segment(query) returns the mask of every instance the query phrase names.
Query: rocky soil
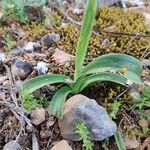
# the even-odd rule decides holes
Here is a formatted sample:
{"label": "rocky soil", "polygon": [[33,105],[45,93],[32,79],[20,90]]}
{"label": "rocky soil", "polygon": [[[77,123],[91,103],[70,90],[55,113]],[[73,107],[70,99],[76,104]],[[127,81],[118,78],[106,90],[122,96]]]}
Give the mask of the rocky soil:
{"label": "rocky soil", "polygon": [[[79,136],[75,131],[76,124],[84,122],[89,130],[90,136],[94,144],[93,150],[118,150],[113,136],[118,128],[121,132],[127,149],[133,149],[144,150],[150,148],[150,120],[140,116],[139,109],[131,109],[134,103],[134,99],[142,93],[145,85],[150,86],[150,49],[149,45],[150,41],[150,17],[149,6],[146,5],[138,6],[132,3],[123,3],[117,0],[113,1],[98,1],[99,6],[105,6],[104,8],[98,9],[94,28],[87,54],[86,63],[90,62],[94,58],[104,53],[117,52],[130,54],[140,59],[144,69],[142,73],[142,77],[143,85],[126,88],[110,83],[100,83],[84,90],[80,95],[70,95],[65,105],[64,118],[60,120],[53,116],[49,116],[47,108],[52,97],[56,91],[61,85],[54,86],[52,85],[44,87],[33,93],[33,97],[28,97],[28,100],[33,99],[24,105],[23,98],[20,93],[20,85],[23,81],[43,74],[62,73],[72,76],[74,71],[75,48],[80,29],[85,1],[80,0],[80,5],[74,5],[77,1],[66,1],[58,3],[47,2],[46,7],[38,6],[27,6],[26,10],[29,20],[25,23],[20,22],[17,18],[3,15],[1,8],[0,11],[0,149],[9,150],[31,150],[80,150],[84,149]],[[114,100],[120,101],[119,111],[113,119],[110,115],[113,108]],[[150,115],[150,109],[145,108],[143,111]],[[113,5],[115,7],[105,7]]]}

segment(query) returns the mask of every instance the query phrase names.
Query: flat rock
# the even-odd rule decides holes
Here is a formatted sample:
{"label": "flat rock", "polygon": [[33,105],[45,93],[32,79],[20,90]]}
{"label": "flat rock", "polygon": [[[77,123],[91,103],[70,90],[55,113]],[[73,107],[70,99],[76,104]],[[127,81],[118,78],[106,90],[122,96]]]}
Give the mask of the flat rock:
{"label": "flat rock", "polygon": [[139,125],[142,127],[149,127],[150,123],[149,120],[143,119],[143,118],[139,120]]}
{"label": "flat rock", "polygon": [[3,150],[21,150],[21,149],[20,145],[15,141],[13,140],[9,142],[4,146]]}
{"label": "flat rock", "polygon": [[91,140],[96,141],[101,141],[115,134],[117,129],[117,127],[116,125],[109,117],[106,110],[95,101],[96,100],[90,99],[80,94],[78,95],[76,95],[67,100],[64,110],[64,115],[63,119],[58,121],[59,126],[60,128],[61,134],[64,139],[69,139],[73,141],[79,141],[80,139],[77,133],[75,133],[76,129],[75,126],[80,123],[82,123],[84,122],[88,129],[90,133]]}
{"label": "flat rock", "polygon": [[41,123],[45,121],[45,118],[46,112],[44,108],[37,108],[33,110],[31,110],[30,114],[31,118],[31,122],[35,125],[37,126],[41,124]]}
{"label": "flat rock", "polygon": [[67,142],[68,141],[63,140],[59,142],[52,147],[51,150],[72,150],[72,149]]}
{"label": "flat rock", "polygon": [[52,60],[57,64],[60,66],[66,66],[66,67],[70,65],[70,62],[74,60],[75,58],[76,57],[72,55],[67,53],[60,49],[56,48],[54,54],[52,56]]}
{"label": "flat rock", "polygon": [[136,139],[136,138],[125,137],[125,140],[124,138],[126,149],[130,149],[128,150],[133,149],[138,149],[140,145],[140,144]]}

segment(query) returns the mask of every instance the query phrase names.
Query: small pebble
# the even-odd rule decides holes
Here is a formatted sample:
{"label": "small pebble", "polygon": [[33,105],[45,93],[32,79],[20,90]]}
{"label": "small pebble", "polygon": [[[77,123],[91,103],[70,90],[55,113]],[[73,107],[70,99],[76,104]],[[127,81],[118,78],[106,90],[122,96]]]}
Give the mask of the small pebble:
{"label": "small pebble", "polygon": [[65,140],[63,140],[59,142],[54,145],[51,149],[52,150],[74,150],[70,147],[72,146],[69,146],[68,142]]}
{"label": "small pebble", "polygon": [[39,49],[41,48],[39,47],[41,47],[39,43],[33,42],[29,42],[25,44],[22,49],[27,52],[30,52],[35,51]]}
{"label": "small pebble", "polygon": [[35,110],[31,110],[30,114],[31,118],[31,122],[36,126],[40,125],[41,123],[45,121],[45,118],[46,112],[44,108],[36,108]]}
{"label": "small pebble", "polygon": [[32,72],[32,68],[30,64],[28,62],[21,60],[15,60],[15,61],[11,66],[11,70],[12,74],[16,77],[18,77],[23,80],[27,78],[30,74]]}
{"label": "small pebble", "polygon": [[111,41],[110,43],[109,39],[105,38],[102,43],[102,45],[109,46],[107,45],[111,45]]}
{"label": "small pebble", "polygon": [[16,56],[20,56],[23,52],[21,48],[13,48],[10,53],[11,55]]}
{"label": "small pebble", "polygon": [[10,86],[10,84],[9,80],[7,80],[3,82],[3,86],[5,87]]}
{"label": "small pebble", "polygon": [[38,71],[38,74],[46,74],[48,72],[48,68],[46,63],[41,61],[42,62],[38,62],[37,66],[35,68],[36,71]]}
{"label": "small pebble", "polygon": [[53,133],[49,130],[48,129],[44,130],[41,130],[40,133],[40,137],[41,139],[45,139],[49,138],[52,134]]}
{"label": "small pebble", "polygon": [[140,144],[136,139],[136,138],[125,137],[125,140],[124,138],[126,149],[130,149],[128,150],[133,149],[138,149],[140,145]]}
{"label": "small pebble", "polygon": [[0,84],[2,84],[9,78],[7,76],[0,76]]}
{"label": "small pebble", "polygon": [[27,125],[26,127],[26,131],[30,133],[34,132],[33,131],[33,126],[31,126]]}
{"label": "small pebble", "polygon": [[13,140],[9,142],[5,145],[3,150],[21,150],[21,149],[20,145],[15,141]]}
{"label": "small pebble", "polygon": [[54,125],[54,124],[56,120],[55,121],[54,116],[50,116],[47,120],[46,124],[47,128],[48,128]]}
{"label": "small pebble", "polygon": [[6,60],[6,54],[4,53],[0,53],[0,61],[2,62]]}
{"label": "small pebble", "polygon": [[52,33],[48,33],[50,34],[47,34],[43,37],[41,39],[42,44],[48,47],[48,48],[52,46],[53,43],[60,41],[60,35],[58,34]]}
{"label": "small pebble", "polygon": [[83,9],[75,8],[73,10],[73,14],[78,15],[82,14],[83,13]]}
{"label": "small pebble", "polygon": [[145,119],[141,119],[140,121],[139,119],[139,125],[142,127],[148,127],[150,125],[149,121]]}
{"label": "small pebble", "polygon": [[142,66],[146,67],[150,69],[150,60],[148,59],[143,59],[141,62]]}
{"label": "small pebble", "polygon": [[56,63],[54,64],[58,64],[60,66],[66,66],[66,67],[70,65],[70,62],[74,60],[75,58],[76,57],[72,55],[67,53],[60,49],[56,48],[54,54],[52,56],[52,60]]}

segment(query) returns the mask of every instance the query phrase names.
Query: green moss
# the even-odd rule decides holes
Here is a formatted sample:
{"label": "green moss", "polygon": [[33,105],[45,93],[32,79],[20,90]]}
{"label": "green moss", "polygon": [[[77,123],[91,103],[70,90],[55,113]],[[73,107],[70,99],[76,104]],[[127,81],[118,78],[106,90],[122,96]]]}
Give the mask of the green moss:
{"label": "green moss", "polygon": [[[138,58],[139,58],[147,47],[148,43],[150,42],[150,38],[139,38],[128,36],[119,36],[108,34],[103,33],[98,35],[93,34],[91,38],[90,43],[88,48],[87,59],[91,59],[98,56],[102,54],[113,52],[130,54]],[[146,34],[148,32],[146,27],[144,18],[141,14],[137,13],[125,12],[122,9],[114,7],[107,7],[103,8],[99,8],[97,12],[95,24],[95,28],[100,29],[110,30],[114,32],[122,32]],[[79,29],[73,25],[69,24],[61,28],[60,32],[62,36],[62,40],[59,44],[64,47],[65,50],[70,53],[73,54],[75,53],[75,49],[76,45],[79,35]],[[112,43],[109,45],[103,45],[102,43],[105,38],[110,39],[108,40]]]}
{"label": "green moss", "polygon": [[55,20],[55,24],[56,26],[60,26],[61,24],[62,19],[61,15],[60,15],[56,12],[52,12],[52,14]]}
{"label": "green moss", "polygon": [[149,136],[150,132],[149,128],[144,126],[142,127],[141,128],[132,124],[128,124],[127,121],[124,125],[123,129],[126,135],[127,136],[133,138],[131,137],[135,137],[139,140],[142,140],[140,139],[145,138]]}
{"label": "green moss", "polygon": [[47,30],[45,28],[43,20],[42,22],[28,24],[28,25],[23,26],[23,30],[27,32],[28,34],[29,41],[30,40],[39,39],[46,34]]}

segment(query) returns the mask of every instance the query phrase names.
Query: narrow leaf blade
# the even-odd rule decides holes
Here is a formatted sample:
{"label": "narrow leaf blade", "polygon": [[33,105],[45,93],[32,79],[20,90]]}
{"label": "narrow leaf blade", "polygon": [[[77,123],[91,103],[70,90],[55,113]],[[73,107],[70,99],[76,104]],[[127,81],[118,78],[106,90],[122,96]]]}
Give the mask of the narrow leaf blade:
{"label": "narrow leaf blade", "polygon": [[89,85],[96,82],[107,81],[114,82],[122,85],[126,85],[127,81],[124,77],[118,74],[107,73],[103,72],[104,73],[94,74],[86,77],[84,76],[80,77],[75,83],[71,85],[72,90],[76,93],[81,91]]}
{"label": "narrow leaf blade", "polygon": [[68,81],[72,80],[68,77],[64,75],[58,74],[51,74],[49,75],[42,75],[28,80],[23,82],[23,85],[22,83],[21,87],[23,91],[29,91],[27,92],[31,93],[36,90],[42,87],[50,84],[59,83],[68,83]]}
{"label": "narrow leaf blade", "polygon": [[49,114],[52,115],[56,116],[57,118],[61,119],[63,118],[64,106],[67,95],[71,92],[71,90],[69,86],[64,86],[66,87],[63,87],[56,92],[51,101],[49,107]]}
{"label": "narrow leaf blade", "polygon": [[143,69],[141,64],[140,61],[133,57],[125,54],[113,53],[109,54],[103,55],[95,59],[90,63],[82,69],[82,71],[80,75],[86,75],[101,72],[107,72],[114,73],[119,72],[117,73],[122,73],[122,74],[125,78],[130,80],[134,83],[139,84],[141,83],[140,77],[142,70]]}
{"label": "narrow leaf blade", "polygon": [[126,148],[122,138],[122,136],[119,130],[118,129],[115,135],[114,135],[117,146],[119,150],[126,150]]}
{"label": "narrow leaf blade", "polygon": [[75,79],[77,79],[79,71],[80,71],[84,62],[85,57],[88,45],[92,31],[93,23],[94,25],[94,20],[96,12],[96,7],[97,1],[95,0],[88,0],[84,15],[83,19],[83,23],[81,29],[80,35],[77,45],[76,52],[75,69]]}

